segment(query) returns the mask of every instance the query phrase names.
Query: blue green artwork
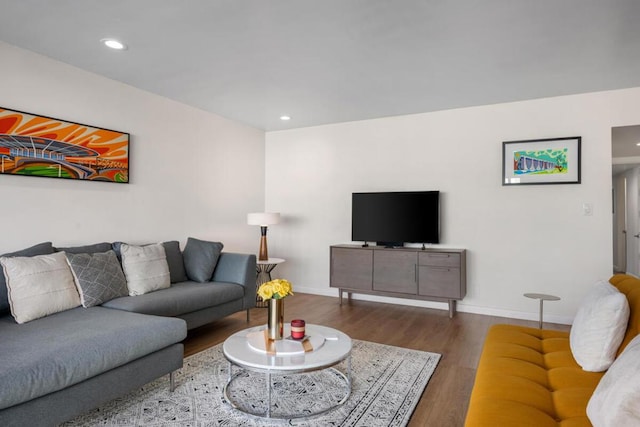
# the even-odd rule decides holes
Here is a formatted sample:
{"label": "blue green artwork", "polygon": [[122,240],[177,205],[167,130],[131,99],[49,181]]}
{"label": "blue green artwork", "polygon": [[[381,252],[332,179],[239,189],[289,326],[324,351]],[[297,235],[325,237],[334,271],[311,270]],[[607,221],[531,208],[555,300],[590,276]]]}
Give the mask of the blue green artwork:
{"label": "blue green artwork", "polygon": [[568,170],[567,153],[569,148],[551,149],[536,151],[514,151],[513,173],[516,175],[523,175],[560,174],[566,174]]}

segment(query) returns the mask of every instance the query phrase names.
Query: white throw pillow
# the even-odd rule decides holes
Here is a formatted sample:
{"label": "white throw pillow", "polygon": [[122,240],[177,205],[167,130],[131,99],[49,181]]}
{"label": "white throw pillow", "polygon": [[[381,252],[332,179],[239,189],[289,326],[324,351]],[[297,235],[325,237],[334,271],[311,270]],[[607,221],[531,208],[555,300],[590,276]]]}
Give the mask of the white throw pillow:
{"label": "white throw pillow", "polygon": [[170,287],[170,274],[166,257],[165,249],[161,243],[143,246],[136,246],[123,243],[121,247],[122,265],[126,278],[130,296],[140,295],[161,289]]}
{"label": "white throw pillow", "polygon": [[600,381],[588,403],[587,410],[588,418],[595,427],[635,427],[640,425],[640,336],[636,336],[618,357]]}
{"label": "white throw pillow", "polygon": [[80,298],[69,266],[64,251],[52,254],[29,257],[1,257],[0,261],[5,275],[11,312],[16,322],[20,324],[52,314],[70,309],[80,305]]}
{"label": "white throw pillow", "polygon": [[614,360],[625,333],[629,316],[629,306],[625,295],[621,293],[607,281],[598,281],[582,303],[575,318],[570,333],[570,346],[573,356],[579,365],[586,371],[599,372],[608,369]]}

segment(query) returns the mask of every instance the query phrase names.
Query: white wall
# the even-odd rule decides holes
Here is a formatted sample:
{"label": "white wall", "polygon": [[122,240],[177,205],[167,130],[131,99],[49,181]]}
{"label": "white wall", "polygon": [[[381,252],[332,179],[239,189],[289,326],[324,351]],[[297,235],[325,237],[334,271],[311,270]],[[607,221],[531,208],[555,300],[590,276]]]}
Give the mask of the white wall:
{"label": "white wall", "polygon": [[[468,249],[468,295],[458,307],[464,311],[537,319],[537,302],[523,297],[524,292],[552,293],[561,297],[562,301],[546,303],[545,320],[570,323],[582,296],[596,279],[610,277],[612,269],[611,166],[611,126],[640,124],[640,88],[452,110],[266,133],[266,205],[268,210],[282,212],[285,221],[269,230],[270,256],[287,258],[273,273],[291,280],[299,291],[337,296],[337,291],[329,288],[329,245],[350,242],[351,193],[355,191],[420,190],[440,190],[442,199],[442,246]],[[582,185],[501,186],[502,141],[566,136],[582,136]],[[582,203],[593,204],[593,216],[582,216]],[[420,305],[445,308],[441,303],[414,303]],[[410,303],[406,300],[392,300],[398,303]]]}
{"label": "white wall", "polygon": [[0,42],[0,106],[130,133],[131,137],[130,185],[0,175],[0,223],[2,227],[0,253],[19,249],[49,239],[59,246],[119,240],[137,243],[177,239],[183,244],[189,236],[223,241],[226,250],[255,252],[259,232],[246,225],[246,213],[262,209],[264,205],[264,132],[222,118],[75,68]]}

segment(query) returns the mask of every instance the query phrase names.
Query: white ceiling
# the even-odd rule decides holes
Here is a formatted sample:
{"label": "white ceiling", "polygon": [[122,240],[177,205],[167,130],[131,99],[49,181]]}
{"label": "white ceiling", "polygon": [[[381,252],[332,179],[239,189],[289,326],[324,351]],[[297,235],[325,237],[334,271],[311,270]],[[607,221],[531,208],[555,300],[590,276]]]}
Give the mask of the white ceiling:
{"label": "white ceiling", "polygon": [[[640,0],[625,0],[301,0],[0,0],[0,40],[75,66],[265,130],[275,130],[578,93],[640,86]],[[120,38],[130,49],[120,52],[108,50],[98,42],[106,37]],[[278,120],[283,113],[293,116],[289,123]]]}

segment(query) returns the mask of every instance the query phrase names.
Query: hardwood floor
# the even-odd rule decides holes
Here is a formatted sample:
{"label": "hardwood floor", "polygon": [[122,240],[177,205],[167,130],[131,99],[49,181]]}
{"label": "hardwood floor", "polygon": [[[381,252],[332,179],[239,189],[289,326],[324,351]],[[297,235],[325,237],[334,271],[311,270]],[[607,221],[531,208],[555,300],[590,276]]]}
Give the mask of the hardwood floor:
{"label": "hardwood floor", "polygon": [[[473,385],[476,365],[480,355],[485,335],[490,325],[498,323],[506,323],[537,327],[537,322],[463,313],[459,313],[451,320],[448,316],[448,311],[353,300],[340,306],[337,298],[297,293],[285,301],[285,321],[295,318],[303,318],[309,323],[320,324],[336,328],[356,339],[409,348],[440,353],[442,358],[421,399],[411,419],[409,426],[463,426],[469,398]],[[250,322],[246,323],[246,312],[238,313],[214,323],[190,331],[185,342],[185,356],[193,354],[224,341],[231,334],[241,329],[266,323],[266,308],[251,309]],[[545,328],[568,330],[568,326],[545,323]]]}

